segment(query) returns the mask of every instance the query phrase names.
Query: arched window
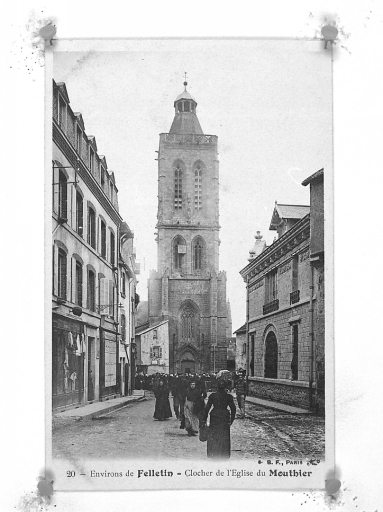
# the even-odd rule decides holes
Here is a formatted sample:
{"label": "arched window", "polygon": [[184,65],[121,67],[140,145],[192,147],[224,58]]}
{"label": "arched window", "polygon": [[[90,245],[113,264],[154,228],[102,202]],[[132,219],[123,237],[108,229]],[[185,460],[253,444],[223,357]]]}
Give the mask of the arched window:
{"label": "arched window", "polygon": [[200,313],[198,308],[192,301],[186,300],[182,305],[179,312],[179,331],[182,344],[198,344],[200,337]]}
{"label": "arched window", "polygon": [[174,240],[173,251],[173,255],[174,269],[178,271],[182,271],[183,267],[184,260],[186,253],[186,243],[184,239],[180,236],[179,236]]}
{"label": "arched window", "polygon": [[265,347],[265,378],[277,378],[278,374],[278,346],[276,337],[274,332],[269,332],[266,338]]}
{"label": "arched window", "polygon": [[67,179],[64,173],[60,170],[59,173],[59,193],[58,200],[59,198],[58,207],[58,214],[61,219],[67,219]]}
{"label": "arched window", "polygon": [[202,170],[200,166],[199,165],[195,171],[195,203],[194,205],[196,210],[200,210],[202,207]]}
{"label": "arched window", "polygon": [[195,334],[194,331],[195,328],[194,323],[195,318],[194,313],[191,309],[185,309],[181,316],[182,322],[182,337],[184,342],[190,342]]}
{"label": "arched window", "polygon": [[92,269],[91,271],[88,267],[88,274],[87,279],[88,277],[87,288],[87,305],[89,310],[94,311],[95,311],[96,307],[95,298],[96,293],[95,286],[95,273]]}
{"label": "arched window", "polygon": [[182,208],[182,169],[180,165],[181,164],[177,164],[174,171],[174,204],[175,210],[181,210]]}
{"label": "arched window", "polygon": [[204,268],[205,246],[203,238],[199,236],[198,236],[193,240],[192,245],[193,270],[195,271],[199,271],[203,269]]}

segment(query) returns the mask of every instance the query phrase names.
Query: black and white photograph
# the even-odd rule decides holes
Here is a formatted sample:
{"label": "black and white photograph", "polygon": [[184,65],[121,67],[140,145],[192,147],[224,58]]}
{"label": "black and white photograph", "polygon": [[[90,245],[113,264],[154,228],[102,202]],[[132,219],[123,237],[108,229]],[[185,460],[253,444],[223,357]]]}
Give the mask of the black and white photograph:
{"label": "black and white photograph", "polygon": [[[226,464],[228,476],[241,478],[244,488],[270,487],[309,486],[333,458],[333,436],[326,424],[326,404],[333,404],[333,389],[326,385],[326,360],[332,362],[332,310],[325,294],[332,295],[332,87],[331,56],[319,41],[215,39],[162,40],[111,43],[59,42],[52,53],[51,101],[52,145],[52,206],[51,455],[53,463],[80,466],[92,462],[118,466],[120,461],[154,461],[162,469],[141,471],[141,483],[151,476],[169,476],[161,461],[190,461],[205,469],[181,471],[188,480],[174,485],[198,485],[211,464]],[[84,470],[82,481],[101,482],[97,464],[92,471]],[[119,478],[122,489],[132,482]]]}

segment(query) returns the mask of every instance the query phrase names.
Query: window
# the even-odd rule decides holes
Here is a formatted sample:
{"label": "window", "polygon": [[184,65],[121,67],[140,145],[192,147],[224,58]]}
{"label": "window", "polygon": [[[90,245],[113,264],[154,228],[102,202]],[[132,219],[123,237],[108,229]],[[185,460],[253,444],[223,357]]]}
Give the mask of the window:
{"label": "window", "polygon": [[298,290],[299,286],[298,279],[298,256],[294,256],[292,260],[292,290],[293,292],[297,290]]}
{"label": "window", "polygon": [[76,130],[76,150],[79,156],[81,157],[82,143],[82,132],[81,128],[77,125]]}
{"label": "window", "polygon": [[154,329],[153,332],[153,339],[157,339],[157,329]]}
{"label": "window", "polygon": [[292,377],[291,375],[292,380],[298,380],[298,325],[296,324],[292,326],[292,352],[291,373]]}
{"label": "window", "polygon": [[178,112],[182,112],[183,110],[182,106],[182,102],[180,102],[182,101],[178,102],[177,107],[178,105]]}
{"label": "window", "polygon": [[278,346],[276,337],[274,332],[269,332],[266,338],[265,347],[265,378],[277,378],[278,374]]}
{"label": "window", "polygon": [[96,216],[95,212],[92,207],[88,207],[88,242],[91,247],[96,248]]}
{"label": "window", "polygon": [[58,209],[58,214],[61,219],[67,219],[67,179],[64,173],[60,170],[59,173],[59,195],[58,200],[59,198]]}
{"label": "window", "polygon": [[251,349],[250,358],[250,375],[253,376],[254,376],[254,372],[255,354],[255,336],[253,333],[250,338],[250,345],[251,343],[250,351]]}
{"label": "window", "polygon": [[113,193],[114,191],[112,181],[110,184],[110,199],[113,204]]}
{"label": "window", "polygon": [[162,347],[158,346],[152,346],[150,350],[150,355],[151,359],[158,359],[162,358]]}
{"label": "window", "polygon": [[115,286],[114,281],[110,280],[109,281],[109,315],[113,318],[114,318],[115,312]]}
{"label": "window", "polygon": [[124,314],[121,314],[121,333],[122,341],[126,341],[126,318]]}
{"label": "window", "polygon": [[58,120],[59,126],[64,130],[65,130],[66,124],[66,106],[65,102],[61,97],[59,94],[59,107],[58,116],[59,114]]}
{"label": "window", "polygon": [[175,169],[174,174],[174,204],[175,210],[181,210],[182,208],[182,169],[180,165],[178,164]]}
{"label": "window", "polygon": [[182,314],[181,318],[182,322],[182,337],[184,342],[191,342],[193,337],[194,337],[195,331],[194,333],[195,327],[194,329],[195,317],[194,312],[190,309],[186,309]]}
{"label": "window", "polygon": [[83,198],[80,192],[76,191],[76,230],[78,234],[82,237],[83,235]]}
{"label": "window", "polygon": [[92,270],[88,270],[88,309],[92,311],[95,311],[95,274]]}
{"label": "window", "polygon": [[190,103],[189,101],[185,101],[184,104],[184,108],[185,112],[189,112],[190,110]]}
{"label": "window", "polygon": [[276,300],[277,298],[277,268],[266,275],[265,290],[265,303],[267,304],[272,302]]}
{"label": "window", "polygon": [[200,167],[198,167],[195,171],[195,209],[200,210],[202,207],[202,171]]}
{"label": "window", "polygon": [[203,248],[202,241],[199,239],[195,242],[194,247],[194,252],[193,256],[194,270],[201,270],[202,268],[202,258]]}
{"label": "window", "polygon": [[115,264],[115,236],[113,232],[111,230],[110,235],[110,262],[113,267]]}
{"label": "window", "polygon": [[82,307],[83,299],[83,295],[82,297],[83,291],[82,289],[83,285],[83,273],[82,264],[78,261],[76,259],[76,288],[75,292],[76,294],[75,299],[75,303],[81,307]]}
{"label": "window", "polygon": [[93,174],[94,172],[94,152],[91,146],[89,148],[89,168],[91,173]]}
{"label": "window", "polygon": [[66,252],[59,248],[58,253],[58,284],[57,293],[58,297],[66,300],[67,294],[67,257]]}
{"label": "window", "polygon": [[178,271],[182,271],[183,261],[184,257],[186,253],[186,247],[184,239],[181,237],[177,237],[174,243],[174,269]]}
{"label": "window", "polygon": [[102,219],[101,222],[101,256],[106,259],[106,253],[107,255],[106,248],[106,225],[104,221]]}
{"label": "window", "polygon": [[242,346],[242,355],[246,355],[246,342],[244,342]]}

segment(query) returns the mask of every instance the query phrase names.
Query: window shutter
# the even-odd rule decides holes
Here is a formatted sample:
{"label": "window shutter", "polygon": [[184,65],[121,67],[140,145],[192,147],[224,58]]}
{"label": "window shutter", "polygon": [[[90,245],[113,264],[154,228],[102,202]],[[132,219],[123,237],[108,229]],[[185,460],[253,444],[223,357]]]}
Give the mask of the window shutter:
{"label": "window shutter", "polygon": [[105,278],[100,278],[100,307],[101,305],[100,312],[102,314],[108,314],[108,309],[110,308],[101,307],[109,304],[108,289],[108,280]]}
{"label": "window shutter", "polygon": [[110,304],[109,309],[109,315],[113,317],[114,315],[114,284],[112,280],[109,280],[109,301],[108,303]]}

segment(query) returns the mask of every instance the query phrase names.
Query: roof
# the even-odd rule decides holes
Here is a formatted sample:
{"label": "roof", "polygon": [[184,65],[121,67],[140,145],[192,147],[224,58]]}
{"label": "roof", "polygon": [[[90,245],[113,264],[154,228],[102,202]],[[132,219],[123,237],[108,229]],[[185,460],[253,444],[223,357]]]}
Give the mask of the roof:
{"label": "roof", "polygon": [[271,230],[275,230],[280,223],[282,219],[293,219],[298,220],[302,218],[306,215],[310,213],[310,206],[304,205],[298,205],[278,204],[276,201],[269,228]]}
{"label": "roof", "polygon": [[67,103],[69,104],[70,102],[69,97],[66,86],[64,82],[58,82],[56,84],[59,89],[61,93],[64,97]]}
{"label": "roof", "polygon": [[178,95],[175,101],[176,102],[181,99],[186,99],[194,101],[196,103],[197,103],[195,99],[191,96],[189,92],[185,89],[182,93]]}
{"label": "roof", "polygon": [[181,113],[176,113],[170,129],[168,133],[181,134],[203,134],[203,132],[196,114],[191,112],[183,112]]}
{"label": "roof", "polygon": [[151,326],[150,327],[143,330],[144,331],[139,331],[139,327],[138,330],[136,327],[135,334],[137,335],[141,335],[145,333],[155,329],[164,324],[169,322],[169,320],[165,320],[155,325]]}
{"label": "roof", "polygon": [[323,179],[324,175],[324,168],[321,169],[304,180],[302,183],[303,186],[306,186],[315,180],[320,178]]}
{"label": "roof", "polygon": [[234,334],[238,334],[246,332],[246,322],[245,324],[235,331],[234,330]]}

